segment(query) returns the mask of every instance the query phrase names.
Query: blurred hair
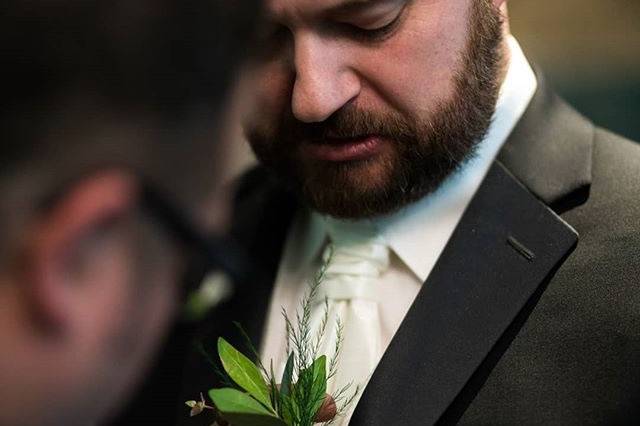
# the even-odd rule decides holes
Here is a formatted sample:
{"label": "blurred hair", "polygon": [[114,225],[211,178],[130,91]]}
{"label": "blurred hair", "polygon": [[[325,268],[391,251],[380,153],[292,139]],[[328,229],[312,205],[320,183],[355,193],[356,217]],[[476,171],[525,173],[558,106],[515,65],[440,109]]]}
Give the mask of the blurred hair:
{"label": "blurred hair", "polygon": [[4,0],[0,25],[0,48],[3,59],[3,102],[11,106],[58,92],[69,87],[81,85],[118,103],[138,104],[172,113],[197,101],[217,102],[224,91],[234,64],[250,37],[257,1],[216,0]]}
{"label": "blurred hair", "polygon": [[2,58],[0,114],[0,232],[6,231],[17,212],[32,208],[59,185],[101,165],[123,165],[145,175],[186,204],[192,203],[211,185],[215,123],[243,52],[248,48],[258,14],[258,0],[3,0],[0,10],[0,54]]}

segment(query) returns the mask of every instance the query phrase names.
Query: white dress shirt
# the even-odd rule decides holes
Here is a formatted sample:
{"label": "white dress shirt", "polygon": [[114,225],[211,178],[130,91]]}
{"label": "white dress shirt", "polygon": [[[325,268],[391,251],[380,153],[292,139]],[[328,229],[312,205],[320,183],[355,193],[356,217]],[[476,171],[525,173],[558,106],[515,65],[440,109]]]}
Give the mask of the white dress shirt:
{"label": "white dress shirt", "polygon": [[[382,330],[382,348],[386,349],[455,229],[469,203],[476,192],[503,144],[521,117],[531,100],[537,87],[536,78],[519,45],[514,37],[509,37],[510,60],[508,70],[500,92],[492,123],[485,138],[478,147],[477,154],[457,172],[446,179],[437,191],[391,215],[371,220],[391,248],[391,267],[383,274],[378,291],[379,310]],[[304,294],[308,289],[307,283],[320,266],[321,254],[327,239],[325,227],[328,219],[314,212],[301,211],[295,219],[286,241],[273,292],[265,330],[261,353],[266,366],[272,359],[277,376],[281,375],[286,356],[285,352],[286,342],[285,324],[281,315],[282,307],[292,314],[297,309]]]}

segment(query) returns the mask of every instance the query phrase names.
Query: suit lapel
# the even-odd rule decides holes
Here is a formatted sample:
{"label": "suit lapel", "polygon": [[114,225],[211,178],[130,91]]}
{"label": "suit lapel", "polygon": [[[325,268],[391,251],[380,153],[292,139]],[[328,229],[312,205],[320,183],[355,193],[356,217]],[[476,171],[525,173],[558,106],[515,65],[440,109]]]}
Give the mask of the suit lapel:
{"label": "suit lapel", "polygon": [[528,108],[499,154],[498,158],[516,178],[526,186],[533,194],[558,213],[564,212],[585,202],[588,196],[591,183],[593,140],[595,136],[595,126],[569,106],[548,87],[543,76],[538,74],[538,89]]}
{"label": "suit lapel", "polygon": [[495,163],[467,210],[430,276],[420,292],[365,390],[352,420],[351,425],[401,424],[406,425],[434,424],[453,402],[536,291],[575,246],[577,239],[576,232],[518,182],[501,164]]}
{"label": "suit lapel", "polygon": [[[245,340],[233,322],[239,323],[246,332],[252,343],[256,348],[260,347],[265,321],[278,266],[287,232],[297,205],[294,197],[282,189],[260,168],[256,168],[243,178],[233,207],[235,214],[231,234],[248,252],[253,268],[248,275],[249,281],[235,287],[234,293],[230,299],[213,310],[209,318],[202,321],[202,326],[195,337],[195,347],[188,357],[183,376],[182,396],[180,400],[180,414],[185,412],[183,400],[197,399],[199,392],[206,393],[209,389],[223,386],[212,364],[217,364],[217,339],[223,337],[248,355]],[[210,416],[199,416],[192,419],[183,414],[178,417],[178,423],[191,426],[209,426],[211,422]]]}
{"label": "suit lapel", "polygon": [[577,245],[577,232],[557,215],[583,203],[588,197],[591,180],[591,161],[594,126],[573,110],[548,89],[543,78],[539,76],[538,91],[490,170],[400,327],[364,392],[350,424],[355,425],[397,424],[418,425],[456,422],[513,339],[543,293],[547,283]]}
{"label": "suit lapel", "polygon": [[241,188],[234,212],[238,215],[233,220],[232,235],[248,250],[254,268],[251,274],[251,280],[238,288],[233,301],[234,305],[230,311],[233,320],[242,324],[255,347],[260,347],[268,309],[287,234],[298,206],[297,199],[290,193],[282,189],[281,184],[262,169],[256,169],[245,181],[244,186],[254,189],[252,193],[246,195]]}

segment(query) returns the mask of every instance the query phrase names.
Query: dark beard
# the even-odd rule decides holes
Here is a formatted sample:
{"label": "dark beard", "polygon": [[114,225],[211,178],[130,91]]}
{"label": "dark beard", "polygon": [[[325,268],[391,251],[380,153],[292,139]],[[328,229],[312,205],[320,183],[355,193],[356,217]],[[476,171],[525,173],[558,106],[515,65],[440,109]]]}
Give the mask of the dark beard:
{"label": "dark beard", "polygon": [[[503,40],[501,17],[489,0],[473,1],[470,23],[470,32],[459,73],[455,77],[454,94],[450,100],[438,106],[430,117],[409,119],[397,113],[373,113],[346,106],[321,123],[302,123],[288,114],[274,131],[251,129],[247,131],[247,136],[259,160],[292,187],[313,210],[339,218],[363,218],[389,214],[421,198],[437,189],[445,179],[474,155],[478,143],[483,140],[491,123],[498,95],[502,57],[500,48]],[[374,134],[393,140],[393,154],[368,160],[334,163],[306,160],[295,156],[301,141],[321,141],[327,138],[351,138],[368,134]]]}

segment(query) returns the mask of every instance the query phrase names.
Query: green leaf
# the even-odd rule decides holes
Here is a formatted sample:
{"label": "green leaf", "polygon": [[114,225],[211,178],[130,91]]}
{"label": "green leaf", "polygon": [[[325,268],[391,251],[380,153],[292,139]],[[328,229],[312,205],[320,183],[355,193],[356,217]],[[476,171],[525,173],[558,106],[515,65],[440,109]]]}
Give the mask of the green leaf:
{"label": "green leaf", "polygon": [[275,376],[273,368],[273,360],[271,360],[270,365],[270,375],[268,375],[270,382],[269,387],[271,404],[277,414],[281,414],[280,403],[280,393],[279,389],[275,380]]}
{"label": "green leaf", "polygon": [[218,352],[224,368],[231,379],[238,385],[266,407],[270,409],[272,413],[275,413],[271,404],[268,387],[258,367],[250,360],[222,338],[218,338]]}
{"label": "green leaf", "polygon": [[327,386],[326,367],[326,356],[323,355],[314,361],[312,366],[313,376],[313,383],[311,395],[311,401],[314,401],[314,407],[312,413],[314,416],[323,404]]}
{"label": "green leaf", "polygon": [[299,411],[298,407],[293,399],[289,396],[281,396],[280,403],[282,413],[281,418],[283,418],[287,425],[294,425],[297,419],[299,419]]}
{"label": "green leaf", "polygon": [[290,388],[291,386],[293,373],[294,363],[294,355],[292,352],[288,357],[281,382],[280,390],[280,394],[284,396],[288,396],[290,392]]}
{"label": "green leaf", "polygon": [[285,422],[275,416],[259,402],[247,394],[235,389],[227,388],[221,389],[210,389],[209,395],[225,420],[236,426],[287,426]]}
{"label": "green leaf", "polygon": [[280,413],[287,424],[293,424],[296,417],[295,412],[296,406],[294,406],[295,400],[291,398],[293,370],[294,368],[294,355],[292,352],[288,358],[283,374],[280,387],[279,399]]}
{"label": "green leaf", "polygon": [[311,425],[316,414],[323,402],[325,397],[327,380],[326,375],[326,356],[322,356],[317,359],[309,366],[301,371],[297,382],[293,387],[293,398],[298,409],[299,421],[299,425]]}

